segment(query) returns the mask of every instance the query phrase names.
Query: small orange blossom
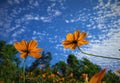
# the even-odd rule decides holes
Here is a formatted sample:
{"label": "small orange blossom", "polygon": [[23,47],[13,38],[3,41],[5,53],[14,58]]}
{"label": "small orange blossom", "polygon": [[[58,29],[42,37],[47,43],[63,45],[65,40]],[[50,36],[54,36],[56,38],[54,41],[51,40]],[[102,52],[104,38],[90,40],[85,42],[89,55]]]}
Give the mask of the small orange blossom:
{"label": "small orange blossom", "polygon": [[55,76],[55,74],[51,74],[51,78],[54,78]]}
{"label": "small orange blossom", "polygon": [[85,32],[80,33],[80,30],[77,30],[73,33],[75,34],[69,33],[66,35],[66,41],[65,39],[62,43],[65,49],[66,48],[70,48],[71,50],[75,50],[76,47],[81,46],[85,44],[86,44],[90,43],[86,40],[83,39],[87,36],[87,33]]}
{"label": "small orange blossom", "polygon": [[64,81],[66,79],[63,77],[59,80]]}
{"label": "small orange blossom", "polygon": [[73,73],[72,72],[68,75],[71,77],[73,77]]}
{"label": "small orange blossom", "polygon": [[42,77],[45,78],[46,76],[46,74],[42,74]]}
{"label": "small orange blossom", "polygon": [[46,66],[44,64],[40,64],[41,68],[42,67]]}
{"label": "small orange blossom", "polygon": [[31,40],[28,42],[25,41],[25,40],[21,40],[23,41],[17,42],[14,43],[14,47],[21,53],[20,57],[23,58],[25,58],[29,55],[35,58],[40,58],[42,55],[38,52],[42,51],[42,48],[36,48],[38,44],[36,40]]}
{"label": "small orange blossom", "polygon": [[84,73],[82,75],[83,80],[84,79],[88,78],[88,74]]}

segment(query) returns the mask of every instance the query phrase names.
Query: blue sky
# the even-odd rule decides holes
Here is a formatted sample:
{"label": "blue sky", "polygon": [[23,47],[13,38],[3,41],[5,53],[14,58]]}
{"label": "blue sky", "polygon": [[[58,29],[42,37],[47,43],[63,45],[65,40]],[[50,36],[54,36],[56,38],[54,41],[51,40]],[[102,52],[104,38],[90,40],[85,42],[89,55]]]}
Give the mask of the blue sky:
{"label": "blue sky", "polygon": [[[72,53],[75,54],[80,60],[83,56],[102,67],[107,67],[110,69],[114,70],[118,68],[120,68],[120,61],[115,60],[111,60],[105,59],[86,56],[85,55],[80,53],[77,49],[73,51],[72,51],[68,49],[64,49],[61,43],[64,40],[67,33],[72,33],[76,30],[80,30],[84,32],[84,31],[88,33],[88,37],[86,39],[90,41],[90,44],[81,47],[82,50],[89,53],[92,53],[105,56],[120,57],[120,43],[119,45],[120,39],[120,3],[116,0],[64,0],[1,0],[0,7],[0,40],[4,40],[11,44],[12,44],[17,41],[21,41],[23,39],[28,41],[32,39],[36,39],[39,43],[38,47],[42,47],[46,53],[47,52],[50,51],[52,55],[53,59],[52,58],[51,64],[53,64],[61,60],[67,61],[66,60],[67,56]],[[29,64],[32,59],[30,56],[27,60]]]}

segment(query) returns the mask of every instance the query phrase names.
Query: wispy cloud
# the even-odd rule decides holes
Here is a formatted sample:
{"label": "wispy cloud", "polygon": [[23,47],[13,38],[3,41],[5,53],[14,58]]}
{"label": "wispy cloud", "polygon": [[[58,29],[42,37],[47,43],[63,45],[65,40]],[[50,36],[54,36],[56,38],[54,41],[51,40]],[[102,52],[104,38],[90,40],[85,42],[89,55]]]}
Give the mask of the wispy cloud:
{"label": "wispy cloud", "polygon": [[24,32],[26,31],[24,29],[20,29],[20,30],[13,34],[12,33],[12,37],[15,37]]}
{"label": "wispy cloud", "polygon": [[[97,4],[96,8],[95,6],[96,10],[100,10],[97,12],[96,11],[97,17],[93,17],[91,18],[95,21],[96,25],[91,25],[97,28],[95,28],[96,29],[98,28],[99,29],[101,30],[101,34],[97,34],[100,35],[96,37],[99,37],[94,40],[90,40],[93,42],[89,44],[90,48],[87,49],[88,54],[89,53],[92,53],[104,56],[116,57],[120,57],[120,53],[119,48],[120,50],[120,43],[119,45],[120,39],[120,31],[119,27],[120,23],[117,21],[120,19],[116,19],[119,15],[120,17],[120,12],[119,14],[120,9],[117,7],[120,7],[120,6],[119,6],[115,3],[110,3],[110,2],[109,0],[107,4],[105,4],[102,0],[98,1],[100,2],[98,6]],[[103,58],[101,63],[101,59],[96,59],[98,62],[99,65],[100,63],[103,67],[103,63],[110,68],[111,66],[116,69],[117,68],[119,67],[112,65],[108,64],[112,61],[110,60],[105,61],[107,60],[104,61]],[[96,43],[96,40],[98,40],[98,43]],[[117,61],[113,61],[113,63],[115,62]],[[88,26],[87,24],[88,28],[90,25]]]}

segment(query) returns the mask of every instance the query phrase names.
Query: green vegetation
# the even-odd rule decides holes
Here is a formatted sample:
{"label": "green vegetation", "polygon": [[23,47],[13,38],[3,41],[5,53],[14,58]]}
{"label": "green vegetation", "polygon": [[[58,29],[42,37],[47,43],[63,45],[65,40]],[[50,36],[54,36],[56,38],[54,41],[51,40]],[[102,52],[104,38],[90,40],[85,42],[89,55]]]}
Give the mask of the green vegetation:
{"label": "green vegetation", "polygon": [[[75,58],[75,55],[71,54],[68,56],[66,64],[64,61],[60,61],[51,67],[50,66],[50,61],[52,60],[52,56],[50,52],[45,53],[44,51],[42,54],[43,55],[42,58],[36,59],[29,68],[26,68],[26,83],[85,83],[82,75],[84,74],[88,74],[88,78],[90,79],[94,74],[99,72],[102,69],[97,64],[93,64],[92,62],[85,58],[78,60],[76,56]],[[20,61],[16,56],[17,52],[13,46],[13,45],[8,44],[4,41],[0,41],[0,83],[23,83],[23,71],[21,67],[19,67]],[[103,80],[101,80],[105,82],[103,83],[120,83],[120,77],[116,75],[116,74],[111,71],[108,71],[105,76]]]}
{"label": "green vegetation", "polygon": [[18,75],[21,73],[18,73],[22,71],[21,70],[18,66],[20,62],[18,58],[15,57],[17,56],[15,56],[17,52],[13,46],[13,45],[8,44],[7,45],[5,41],[0,41],[0,80],[4,80],[5,83],[12,83],[13,79],[15,82],[18,78],[19,80]]}

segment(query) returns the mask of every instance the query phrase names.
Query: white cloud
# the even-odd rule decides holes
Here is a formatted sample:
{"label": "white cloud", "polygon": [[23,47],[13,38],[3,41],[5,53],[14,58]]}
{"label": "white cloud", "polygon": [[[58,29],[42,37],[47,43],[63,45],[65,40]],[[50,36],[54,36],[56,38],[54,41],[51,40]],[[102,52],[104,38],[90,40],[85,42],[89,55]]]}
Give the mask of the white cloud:
{"label": "white cloud", "polygon": [[45,22],[51,22],[52,20],[52,18],[50,17],[48,17],[36,15],[35,16],[30,14],[26,14],[28,15],[25,15],[24,20],[33,20]]}
{"label": "white cloud", "polygon": [[[97,40],[92,40],[90,41],[94,42],[89,44],[90,48],[86,49],[86,52],[91,53],[98,55],[106,56],[111,57],[116,57],[120,58],[120,50],[119,52],[120,46],[120,30],[119,25],[120,25],[119,21],[120,20],[115,17],[120,16],[120,12],[119,14],[120,8],[117,7],[120,7],[120,6],[116,5],[116,3],[112,3],[108,2],[106,5],[102,0],[99,0],[100,4],[93,8],[100,11],[96,12],[97,16],[96,18],[92,17],[93,20],[96,21],[97,25],[91,25],[97,28],[95,29],[100,29],[102,33],[97,35],[99,35],[98,38],[100,40],[95,41]],[[107,66],[111,69],[110,67],[111,67],[115,68],[112,70],[119,68],[116,65],[120,62],[116,60],[114,60],[108,60],[100,58],[95,58],[97,59],[93,59],[97,61],[97,63],[103,67],[103,66]],[[112,61],[112,62],[111,66],[109,63],[111,63],[111,61]],[[114,62],[115,66],[113,64]],[[109,23],[108,21],[109,18]],[[91,58],[93,61],[92,57]]]}
{"label": "white cloud", "polygon": [[62,13],[58,10],[55,11],[55,16],[60,16]]}
{"label": "white cloud", "polygon": [[15,2],[15,3],[19,4],[20,2],[20,0],[14,0]]}
{"label": "white cloud", "polygon": [[20,36],[18,35],[22,33],[26,31],[23,29],[23,28],[21,29],[20,30],[15,32],[15,33],[12,34],[12,37]]}
{"label": "white cloud", "polygon": [[39,5],[39,4],[36,0],[34,3],[34,6],[38,7]]}
{"label": "white cloud", "polygon": [[65,22],[68,23],[69,23],[69,20],[66,19]]}
{"label": "white cloud", "polygon": [[0,22],[0,27],[2,27],[3,26],[3,22]]}
{"label": "white cloud", "polygon": [[[97,10],[100,9],[97,13],[98,15],[98,17],[92,17],[93,20],[97,22],[97,24],[96,25],[92,25],[101,30],[101,32],[103,32],[103,34],[101,33],[102,34],[98,34],[98,39],[100,40],[95,41],[97,40],[91,40],[93,43],[94,41],[94,43],[89,45],[91,46],[91,47],[88,52],[100,54],[108,56],[117,56],[115,57],[119,56],[120,57],[119,53],[120,55],[120,52],[117,50],[120,49],[120,43],[119,45],[120,39],[120,31],[119,26],[120,24],[118,19],[114,20],[113,18],[117,16],[118,16],[118,12],[120,14],[118,11],[119,9],[116,10],[116,8],[118,8],[117,4],[116,6],[115,4],[117,3],[110,4],[110,1],[108,1],[107,5],[101,0],[99,0],[100,4],[93,8],[96,8]],[[109,21],[107,25],[106,23],[106,19],[107,21],[108,19],[112,21],[110,23]],[[102,6],[103,9],[101,9],[101,6]],[[97,21],[93,19],[96,19],[97,18]],[[88,27],[91,25],[87,25]],[[91,34],[90,39],[92,36]],[[110,8],[109,9],[109,10],[106,9]],[[99,43],[95,43],[96,42],[97,42]],[[112,6],[110,5],[112,4]],[[104,10],[106,11],[103,11]]]}
{"label": "white cloud", "polygon": [[16,27],[12,27],[10,28],[9,28],[5,31],[8,33],[13,31],[17,28]]}
{"label": "white cloud", "polygon": [[53,20],[49,17],[46,17],[42,16],[40,17],[41,21],[46,22],[51,22]]}
{"label": "white cloud", "polygon": [[10,5],[16,4],[20,4],[21,0],[7,0]]}
{"label": "white cloud", "polygon": [[8,2],[11,6],[13,3],[13,1],[9,0],[8,1]]}
{"label": "white cloud", "polygon": [[25,15],[25,20],[39,20],[39,16],[34,16],[30,14],[26,14],[28,15]]}

